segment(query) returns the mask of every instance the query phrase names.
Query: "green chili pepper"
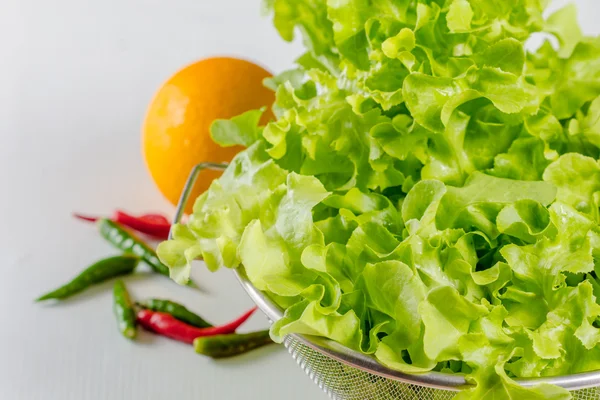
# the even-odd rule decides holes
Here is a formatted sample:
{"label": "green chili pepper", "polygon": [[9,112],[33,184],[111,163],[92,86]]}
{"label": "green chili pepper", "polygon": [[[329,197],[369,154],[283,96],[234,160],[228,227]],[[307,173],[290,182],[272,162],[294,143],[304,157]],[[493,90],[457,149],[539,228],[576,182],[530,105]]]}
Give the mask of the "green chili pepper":
{"label": "green chili pepper", "polygon": [[132,255],[124,255],[101,260],[87,268],[71,281],[65,285],[57,289],[38,298],[37,302],[52,299],[56,299],[60,300],[65,299],[82,291],[95,284],[101,283],[111,278],[132,273],[139,262],[139,258]]}
{"label": "green chili pepper", "polygon": [[168,300],[158,299],[151,299],[140,303],[137,303],[140,307],[154,311],[170,314],[175,318],[190,325],[200,328],[206,328],[213,327],[213,325],[206,321],[201,317],[190,311],[183,305]]}
{"label": "green chili pepper", "polygon": [[213,358],[224,358],[231,357],[243,354],[253,350],[274,343],[271,339],[268,331],[260,331],[246,334],[232,334],[211,336],[199,337],[194,340],[194,347],[196,352]]}
{"label": "green chili pepper", "polygon": [[[122,251],[133,254],[139,257],[157,273],[170,278],[169,268],[158,259],[156,252],[143,241],[117,223],[107,219],[99,219],[98,225],[101,235],[109,242]],[[196,287],[196,285],[189,279],[188,286]]]}
{"label": "green chili pepper", "polygon": [[137,334],[136,323],[136,315],[127,289],[123,281],[119,279],[115,284],[113,288],[113,309],[117,322],[119,330],[126,338],[131,339],[135,338]]}

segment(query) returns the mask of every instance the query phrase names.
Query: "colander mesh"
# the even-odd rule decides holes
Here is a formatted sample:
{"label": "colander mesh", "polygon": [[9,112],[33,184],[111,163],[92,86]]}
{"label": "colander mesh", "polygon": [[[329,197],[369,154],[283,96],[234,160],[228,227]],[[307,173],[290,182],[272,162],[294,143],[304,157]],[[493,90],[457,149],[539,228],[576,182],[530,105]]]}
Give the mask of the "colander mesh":
{"label": "colander mesh", "polygon": [[[288,336],[284,342],[285,346],[301,368],[305,371],[312,380],[334,400],[449,400],[455,396],[457,392],[429,388],[411,384],[406,384],[386,378],[381,377],[343,364],[322,354],[315,351],[294,339]],[[600,387],[572,391],[574,400],[600,400]]]}

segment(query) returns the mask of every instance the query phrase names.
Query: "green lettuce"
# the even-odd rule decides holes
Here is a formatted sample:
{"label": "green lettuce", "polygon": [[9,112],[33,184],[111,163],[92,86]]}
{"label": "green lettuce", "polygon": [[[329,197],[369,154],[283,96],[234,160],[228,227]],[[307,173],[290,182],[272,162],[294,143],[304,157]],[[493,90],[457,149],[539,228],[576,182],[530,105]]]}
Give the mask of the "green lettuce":
{"label": "green lettuce", "polygon": [[[203,259],[208,269],[243,268],[251,283],[284,309],[284,317],[272,325],[271,333],[276,342],[293,333],[321,336],[368,355],[391,368],[408,373],[439,371],[464,374],[471,387],[458,395],[457,399],[569,399],[568,391],[548,384],[524,389],[514,379],[548,377],[600,369],[600,85],[600,39],[585,37],[576,23],[575,9],[569,6],[544,19],[546,0],[267,0],[265,5],[283,39],[292,40],[299,31],[308,50],[292,69],[264,82],[276,92],[275,121],[260,127],[261,109],[212,124],[211,137],[222,146],[245,146],[224,173],[196,202],[188,222],[174,226],[174,238],[159,245],[158,254],[177,282],[186,283],[194,260]],[[556,37],[557,49],[548,41],[532,53],[523,44],[536,31]]]}

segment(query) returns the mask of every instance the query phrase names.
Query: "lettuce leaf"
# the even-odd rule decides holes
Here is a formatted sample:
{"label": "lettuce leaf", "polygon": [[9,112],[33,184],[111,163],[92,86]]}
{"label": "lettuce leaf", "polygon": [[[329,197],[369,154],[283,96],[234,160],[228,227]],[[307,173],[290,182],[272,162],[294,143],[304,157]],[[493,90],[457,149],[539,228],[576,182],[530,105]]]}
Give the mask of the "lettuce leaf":
{"label": "lettuce leaf", "polygon": [[211,138],[222,147],[227,147],[237,145],[241,145],[246,147],[250,146],[260,139],[261,131],[259,127],[259,122],[264,110],[252,110],[238,116],[234,117],[230,120],[215,120],[211,126]]}
{"label": "lettuce leaf", "polygon": [[[259,127],[262,110],[250,111],[230,120],[214,121],[211,137],[222,146],[247,146],[196,203],[188,222],[174,226],[174,238],[159,245],[158,254],[177,282],[186,283],[194,260],[202,259],[210,270],[242,267],[252,283],[285,310],[284,317],[272,325],[271,335],[277,342],[294,333],[322,336],[377,359],[384,365],[410,374],[435,370],[463,374],[471,385],[456,398],[533,399],[570,399],[568,391],[546,384],[524,389],[514,380],[600,370],[600,128],[600,39],[585,37],[577,25],[575,9],[569,6],[544,19],[546,0],[267,0],[265,4],[280,35],[289,42],[299,32],[308,51],[297,60],[298,67],[264,82],[276,92],[275,121]],[[556,37],[557,49],[547,41],[533,53],[524,44],[536,31]]]}

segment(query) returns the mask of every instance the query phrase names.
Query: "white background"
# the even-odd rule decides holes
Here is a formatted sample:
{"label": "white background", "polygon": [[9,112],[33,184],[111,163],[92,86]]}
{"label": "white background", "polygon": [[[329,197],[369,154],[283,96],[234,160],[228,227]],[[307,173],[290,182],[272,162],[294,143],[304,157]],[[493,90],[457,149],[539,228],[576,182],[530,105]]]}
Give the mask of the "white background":
{"label": "white background", "polygon": [[[130,343],[117,334],[111,310],[110,283],[58,306],[33,305],[33,298],[73,276],[91,262],[114,253],[97,235],[93,227],[73,221],[70,212],[108,213],[117,207],[133,211],[157,210],[172,213],[172,207],[162,199],[147,175],[140,151],[140,126],[151,95],[170,74],[187,64],[208,55],[235,55],[253,59],[277,72],[287,68],[301,51],[300,43],[286,44],[277,36],[268,19],[260,17],[258,0],[0,0],[0,245],[0,400],[163,400],[277,399],[298,400],[325,398],[283,350],[276,347],[229,361],[213,362],[195,354],[189,347],[141,332],[139,342]],[[140,276],[128,282],[134,297],[166,297],[186,303],[214,322],[224,322],[252,305],[228,271],[211,275],[196,267],[195,276],[207,289],[203,294],[154,276]],[[600,34],[600,9],[595,0],[580,0],[581,20],[588,33]],[[267,327],[263,316],[255,316],[248,328]]]}

